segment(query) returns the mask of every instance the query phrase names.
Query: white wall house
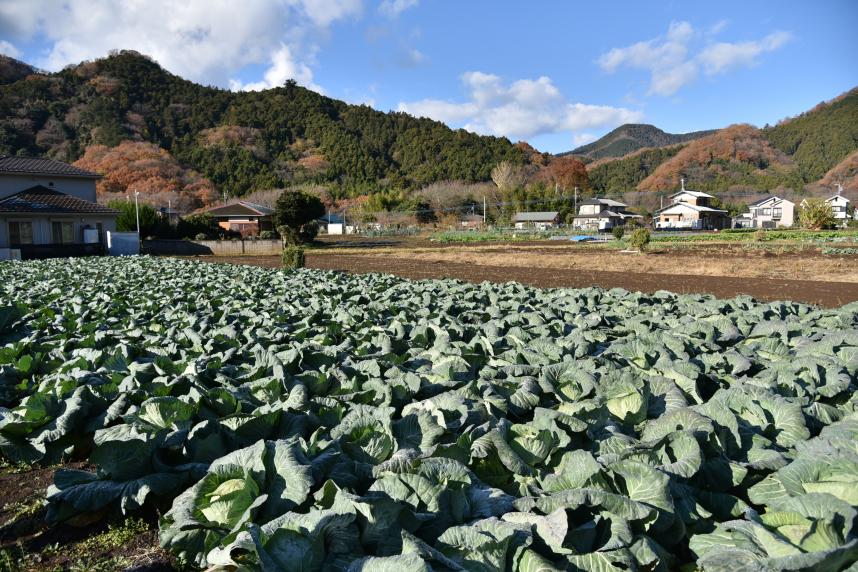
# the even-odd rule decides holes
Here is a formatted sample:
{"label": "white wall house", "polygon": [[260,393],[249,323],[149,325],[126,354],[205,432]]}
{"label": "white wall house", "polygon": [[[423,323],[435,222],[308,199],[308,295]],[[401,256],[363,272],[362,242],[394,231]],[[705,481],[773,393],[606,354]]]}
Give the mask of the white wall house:
{"label": "white wall house", "polygon": [[849,216],[848,212],[849,208],[850,200],[844,196],[838,190],[838,194],[828,198],[824,201],[831,206],[834,217],[838,225],[845,225],[848,220]]}
{"label": "white wall house", "polygon": [[579,206],[578,212],[573,219],[573,228],[583,230],[608,230],[617,226],[623,226],[632,219],[642,219],[642,216],[627,212],[627,205],[621,202],[604,198],[593,198],[582,202]]}
{"label": "white wall house", "polygon": [[559,219],[559,213],[555,211],[540,211],[538,212],[520,212],[516,214],[513,220],[516,229],[535,228],[542,230],[557,226]]}
{"label": "white wall house", "polygon": [[771,228],[792,227],[795,222],[795,203],[775,196],[770,196],[748,205],[749,211],[734,219],[734,226],[738,228]]}
{"label": "white wall house", "polygon": [[[850,214],[850,207],[851,201],[846,197],[842,195],[842,185],[837,184],[838,193],[824,200],[824,202],[830,206],[837,226],[841,226],[845,227],[849,221],[851,216],[854,220],[858,220],[858,209],[854,209]],[[799,206],[804,207],[807,203],[806,199]]]}
{"label": "white wall house", "polygon": [[64,163],[45,158],[0,156],[0,248],[20,249],[23,258],[34,258],[83,254],[103,253],[107,231],[115,231],[118,212],[96,202],[96,181],[101,176]]}
{"label": "white wall house", "polygon": [[669,196],[671,204],[656,211],[653,221],[656,229],[673,230],[716,230],[728,228],[731,222],[726,210],[713,208],[710,203],[715,197],[706,193],[685,189],[684,179],[681,179],[681,190]]}

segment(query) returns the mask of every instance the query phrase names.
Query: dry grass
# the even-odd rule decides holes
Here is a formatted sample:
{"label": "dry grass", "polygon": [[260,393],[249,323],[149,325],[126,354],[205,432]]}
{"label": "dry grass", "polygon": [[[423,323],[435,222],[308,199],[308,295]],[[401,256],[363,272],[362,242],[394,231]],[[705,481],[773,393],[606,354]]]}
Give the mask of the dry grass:
{"label": "dry grass", "polygon": [[443,262],[490,266],[529,267],[646,273],[802,280],[858,283],[858,256],[826,256],[809,252],[796,253],[772,251],[749,251],[736,248],[708,248],[693,252],[659,248],[654,252],[645,254],[627,253],[597,247],[563,246],[468,245],[460,247],[432,248],[402,248],[388,247],[365,249],[326,249],[323,253],[400,258],[425,261],[429,263]]}

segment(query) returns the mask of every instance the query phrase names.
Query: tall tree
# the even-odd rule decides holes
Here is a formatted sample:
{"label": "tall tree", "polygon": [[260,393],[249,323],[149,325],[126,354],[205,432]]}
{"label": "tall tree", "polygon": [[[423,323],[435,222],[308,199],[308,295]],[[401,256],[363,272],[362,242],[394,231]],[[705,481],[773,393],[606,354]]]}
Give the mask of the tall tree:
{"label": "tall tree", "polygon": [[525,174],[522,168],[518,165],[516,165],[509,161],[501,161],[491,170],[491,178],[498,188],[505,191],[515,189],[523,185],[525,178]]}
{"label": "tall tree", "polygon": [[284,191],[277,199],[273,216],[275,227],[284,239],[290,242],[297,242],[311,240],[315,235],[311,228],[317,219],[325,215],[325,207],[321,200],[315,195],[299,191]]}

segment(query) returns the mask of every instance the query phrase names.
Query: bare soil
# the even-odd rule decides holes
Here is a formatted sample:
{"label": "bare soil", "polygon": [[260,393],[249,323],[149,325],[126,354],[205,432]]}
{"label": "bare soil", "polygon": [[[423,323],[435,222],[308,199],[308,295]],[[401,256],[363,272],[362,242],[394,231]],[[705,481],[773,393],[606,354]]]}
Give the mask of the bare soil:
{"label": "bare soil", "polygon": [[138,572],[175,572],[176,561],[159,547],[157,532],[157,515],[154,511],[141,515],[146,527],[118,546],[88,546],[83,550],[79,545],[94,536],[106,531],[110,525],[121,526],[123,519],[106,517],[78,526],[62,523],[50,527],[46,520],[46,509],[42,504],[47,487],[53,482],[54,472],[59,468],[87,468],[84,463],[76,462],[57,467],[40,467],[3,469],[0,473],[0,568],[3,572],[32,571],[82,570],[92,568],[105,571],[121,564],[120,569]]}
{"label": "bare soil", "polygon": [[[830,281],[825,282],[784,278],[746,278],[730,276],[711,276],[695,274],[670,274],[639,272],[622,269],[612,271],[554,268],[542,266],[504,266],[421,260],[416,258],[318,253],[310,252],[306,256],[306,267],[358,273],[378,272],[389,273],[412,279],[450,278],[473,282],[501,282],[514,281],[542,288],[565,287],[578,288],[583,287],[622,288],[632,291],[652,292],[666,290],[678,293],[702,293],[724,298],[745,294],[762,301],[788,300],[819,305],[825,307],[838,307],[858,299],[858,283]],[[281,267],[279,257],[258,257],[198,257],[198,259],[213,262],[245,264],[274,268]],[[629,257],[629,267],[635,259]]]}

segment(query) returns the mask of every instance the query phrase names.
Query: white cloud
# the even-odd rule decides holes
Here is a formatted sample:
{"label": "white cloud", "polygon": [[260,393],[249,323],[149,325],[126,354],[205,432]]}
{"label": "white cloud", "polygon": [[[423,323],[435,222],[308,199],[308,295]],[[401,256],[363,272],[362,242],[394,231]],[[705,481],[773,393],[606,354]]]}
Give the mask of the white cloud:
{"label": "white cloud", "polygon": [[749,67],[756,64],[758,56],[766,52],[777,50],[792,39],[792,34],[778,31],[770,34],[761,40],[736,43],[717,43],[706,47],[699,55],[699,59],[708,75],[713,75],[726,72],[737,67]]}
{"label": "white cloud", "polygon": [[793,37],[787,32],[775,32],[760,40],[733,43],[721,42],[707,45],[695,55],[689,55],[695,39],[714,36],[726,28],[727,22],[723,20],[715,24],[704,34],[696,31],[689,22],[672,22],[666,35],[620,48],[614,48],[598,57],[597,62],[605,72],[614,73],[621,67],[647,70],[650,74],[650,84],[648,93],[669,96],[675,94],[683,87],[696,79],[702,66],[705,73],[710,76],[736,68],[755,65],[760,54],[778,49]]}
{"label": "white cloud", "polygon": [[624,108],[569,102],[560,92],[549,77],[543,76],[536,79],[523,79],[507,84],[497,75],[475,71],[463,74],[462,81],[468,92],[468,101],[456,102],[433,99],[399,103],[398,110],[414,115],[428,117],[480,133],[508,137],[513,139],[528,138],[544,134],[570,132],[614,126],[624,123],[641,121],[642,113]]}
{"label": "white cloud", "polygon": [[[284,73],[294,74],[296,81],[311,86],[313,57],[318,48],[317,39],[333,22],[358,16],[362,9],[361,0],[246,0],[240,6],[228,0],[186,0],[180,3],[164,0],[116,2],[109,0],[11,0],[0,3],[0,29],[9,34],[26,39],[38,37],[49,45],[46,55],[34,64],[51,71],[87,59],[103,57],[112,49],[133,49],[149,55],[171,72],[196,81],[223,86],[235,86],[257,88],[263,85],[280,85]],[[268,64],[264,81],[250,82],[247,86],[233,79],[244,67]]]}
{"label": "white cloud", "polygon": [[244,84],[237,80],[230,80],[229,85],[231,90],[256,91],[282,86],[287,80],[292,79],[302,85],[319,92],[324,91],[321,87],[313,83],[313,71],[305,64],[297,61],[293,58],[291,49],[286,44],[282,44],[271,56],[270,66],[265,73],[263,80]]}
{"label": "white cloud", "polygon": [[410,8],[417,6],[420,0],[382,0],[378,9],[380,13],[390,18],[396,18],[404,11]]}
{"label": "white cloud", "polygon": [[428,58],[422,52],[415,48],[410,48],[402,51],[397,61],[401,66],[409,68],[417,67],[427,62]]}
{"label": "white cloud", "polygon": [[579,147],[586,144],[596,140],[597,136],[593,134],[589,133],[581,133],[573,135],[572,142],[575,147]]}
{"label": "white cloud", "polygon": [[2,54],[14,58],[19,58],[20,54],[19,50],[11,43],[5,40],[0,40],[0,54]]}

